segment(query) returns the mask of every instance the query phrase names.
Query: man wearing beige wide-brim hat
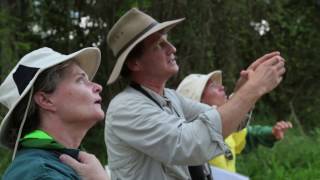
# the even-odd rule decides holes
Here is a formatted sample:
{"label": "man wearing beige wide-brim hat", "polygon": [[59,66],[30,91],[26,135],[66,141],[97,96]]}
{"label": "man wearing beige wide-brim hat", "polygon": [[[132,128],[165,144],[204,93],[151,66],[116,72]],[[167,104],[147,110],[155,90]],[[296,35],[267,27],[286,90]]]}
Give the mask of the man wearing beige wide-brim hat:
{"label": "man wearing beige wide-brim hat", "polygon": [[244,72],[246,78],[242,78],[242,85],[231,100],[220,108],[214,109],[207,105],[184,98],[173,90],[165,88],[167,81],[178,72],[179,68],[176,62],[176,49],[167,39],[168,31],[184,19],[179,19],[160,23],[148,15],[134,8],[127,12],[117,21],[108,34],[108,44],[115,57],[115,65],[107,84],[113,84],[120,76],[129,80],[130,84],[110,102],[106,115],[105,139],[108,152],[108,162],[111,175],[111,179],[124,179],[128,180],[145,179],[160,180],[183,179],[192,179],[188,170],[188,165],[199,165],[205,163],[213,157],[225,153],[227,149],[223,142],[223,138],[235,131],[245,115],[260,97],[273,89],[281,82],[282,76],[285,71],[284,62],[277,51],[266,55],[256,61]]}

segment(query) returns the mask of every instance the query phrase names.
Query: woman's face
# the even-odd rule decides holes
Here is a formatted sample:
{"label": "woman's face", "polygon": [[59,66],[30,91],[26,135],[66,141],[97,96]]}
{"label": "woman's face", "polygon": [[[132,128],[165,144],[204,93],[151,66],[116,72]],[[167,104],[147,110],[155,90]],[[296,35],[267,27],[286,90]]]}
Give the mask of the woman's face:
{"label": "woman's face", "polygon": [[87,123],[91,124],[101,120],[104,118],[104,112],[101,107],[101,101],[100,92],[102,91],[102,87],[100,85],[90,81],[86,73],[75,63],[73,63],[65,69],[64,75],[61,81],[57,85],[56,89],[53,93],[49,94],[50,99],[55,107],[54,112],[62,119],[66,122],[77,123],[77,122],[86,124]]}
{"label": "woman's face", "polygon": [[227,97],[225,93],[224,86],[220,84],[216,83],[210,79],[209,79],[206,85],[201,98],[201,102],[207,104],[211,106],[214,105],[218,106],[218,107],[222,105],[227,102]]}

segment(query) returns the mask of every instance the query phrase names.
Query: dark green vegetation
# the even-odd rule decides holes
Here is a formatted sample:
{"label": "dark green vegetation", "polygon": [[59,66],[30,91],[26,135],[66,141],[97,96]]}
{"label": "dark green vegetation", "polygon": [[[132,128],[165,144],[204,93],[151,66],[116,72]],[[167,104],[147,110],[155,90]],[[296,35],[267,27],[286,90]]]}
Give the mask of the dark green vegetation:
{"label": "dark green vegetation", "polygon": [[[269,124],[281,119],[291,120],[296,128],[285,142],[276,146],[271,156],[270,150],[258,149],[256,154],[243,156],[238,162],[249,161],[251,165],[240,164],[240,171],[257,179],[316,179],[320,177],[319,172],[314,170],[319,168],[317,144],[313,140],[319,141],[320,133],[310,134],[319,126],[320,85],[319,80],[320,60],[320,0],[301,1],[297,0],[241,0],[237,1],[225,0],[160,0],[156,1],[146,0],[69,0],[65,1],[47,0],[0,0],[0,76],[1,82],[21,56],[32,50],[43,46],[47,46],[64,53],[72,52],[86,46],[98,46],[102,51],[102,64],[95,79],[98,83],[105,84],[115,62],[111,52],[107,47],[106,40],[107,33],[116,20],[131,7],[135,6],[151,14],[159,21],[170,20],[175,18],[186,17],[186,21],[172,31],[169,38],[178,49],[177,54],[179,58],[180,73],[168,82],[168,87],[175,88],[183,77],[190,73],[207,73],[215,69],[223,70],[224,82],[230,93],[241,69],[246,68],[252,61],[266,53],[275,50],[280,51],[287,63],[287,73],[282,84],[272,93],[264,97],[256,106],[255,114],[257,123],[263,122]],[[107,159],[103,137],[103,130],[104,124],[100,123],[90,131],[84,143],[84,147],[90,152],[96,154],[102,162],[106,163]],[[121,81],[109,87],[104,87],[103,94],[105,109],[111,98],[123,88],[125,84]],[[8,151],[0,150],[0,175],[10,160]]]}
{"label": "dark green vegetation", "polygon": [[304,136],[296,131],[289,132],[288,136],[281,142],[277,143],[272,149],[261,147],[254,151],[249,154],[239,156],[237,166],[239,172],[248,176],[253,180],[284,180],[288,179],[293,180],[298,180],[302,179],[309,180],[314,180],[319,179],[320,175],[319,168],[320,168],[320,164],[319,160],[320,152],[318,145],[320,142],[320,130],[316,129],[311,136]]}

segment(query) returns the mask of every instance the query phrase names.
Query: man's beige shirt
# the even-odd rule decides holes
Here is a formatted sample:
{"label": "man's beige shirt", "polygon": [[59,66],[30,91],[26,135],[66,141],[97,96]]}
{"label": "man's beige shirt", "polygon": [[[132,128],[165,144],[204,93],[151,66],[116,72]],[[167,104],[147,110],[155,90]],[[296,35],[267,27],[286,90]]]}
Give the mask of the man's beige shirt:
{"label": "man's beige shirt", "polygon": [[128,86],[125,90],[112,99],[108,108],[106,115],[105,137],[108,154],[108,163],[110,170],[112,180],[168,180],[179,179],[187,180],[191,179],[188,170],[188,165],[199,165],[204,163],[216,156],[225,152],[227,148],[224,143],[222,135],[221,119],[217,110],[207,105],[199,103],[183,97],[178,94],[173,90],[169,89],[164,89],[164,96],[161,96],[147,88],[143,87],[162,107],[160,107],[146,96],[140,92]]}

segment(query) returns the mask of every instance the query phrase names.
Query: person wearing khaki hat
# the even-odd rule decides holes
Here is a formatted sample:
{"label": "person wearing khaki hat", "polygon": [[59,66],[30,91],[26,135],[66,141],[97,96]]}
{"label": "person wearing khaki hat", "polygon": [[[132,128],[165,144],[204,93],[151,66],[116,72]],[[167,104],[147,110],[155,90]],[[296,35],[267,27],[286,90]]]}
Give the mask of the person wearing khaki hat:
{"label": "person wearing khaki hat", "polygon": [[82,160],[84,156],[90,156],[90,160],[95,158],[85,152],[79,152],[78,148],[87,131],[97,122],[104,118],[104,112],[101,108],[101,98],[99,94],[102,90],[101,86],[91,81],[96,73],[100,64],[100,50],[97,48],[85,48],[68,55],[61,54],[49,48],[45,47],[33,51],[24,56],[17,64],[1,84],[0,89],[0,102],[9,109],[0,124],[0,146],[13,150],[13,160],[3,176],[3,180],[11,179],[81,179],[80,175],[75,172],[71,167],[63,163],[59,160],[59,156],[63,154],[62,159],[71,158]]}
{"label": "person wearing khaki hat", "polygon": [[[276,141],[280,140],[284,137],[285,131],[292,127],[292,123],[284,121],[279,121],[272,127],[270,126],[250,125],[239,131],[231,134],[225,139],[225,142],[231,150],[230,153],[218,156],[209,161],[211,165],[233,172],[236,172],[236,155],[241,153],[243,151],[249,152],[260,144],[268,147],[272,147]],[[196,101],[204,103],[216,108],[221,106],[227,102],[227,98],[222,81],[222,73],[219,69],[208,74],[191,74],[185,77],[178,86],[177,92],[184,96]],[[249,120],[251,117],[251,111],[248,115]]]}
{"label": "person wearing khaki hat", "polygon": [[112,179],[124,179],[128,180],[139,179],[167,180],[172,179],[192,179],[188,170],[188,165],[199,165],[205,163],[213,157],[224,153],[227,149],[223,141],[223,136],[229,135],[242,122],[235,117],[244,116],[261,96],[270,91],[278,85],[285,70],[283,61],[277,52],[269,54],[254,63],[248,74],[248,81],[238,90],[233,99],[220,109],[214,109],[207,105],[185,98],[174,91],[165,87],[168,80],[179,71],[179,67],[176,61],[176,48],[168,41],[167,36],[168,31],[184,19],[179,19],[160,23],[140,10],[133,8],[124,14],[115,24],[108,33],[107,41],[116,59],[115,65],[108,81],[109,86],[122,76],[129,80],[128,86],[111,100],[106,113],[105,138],[108,154],[108,163]]}

